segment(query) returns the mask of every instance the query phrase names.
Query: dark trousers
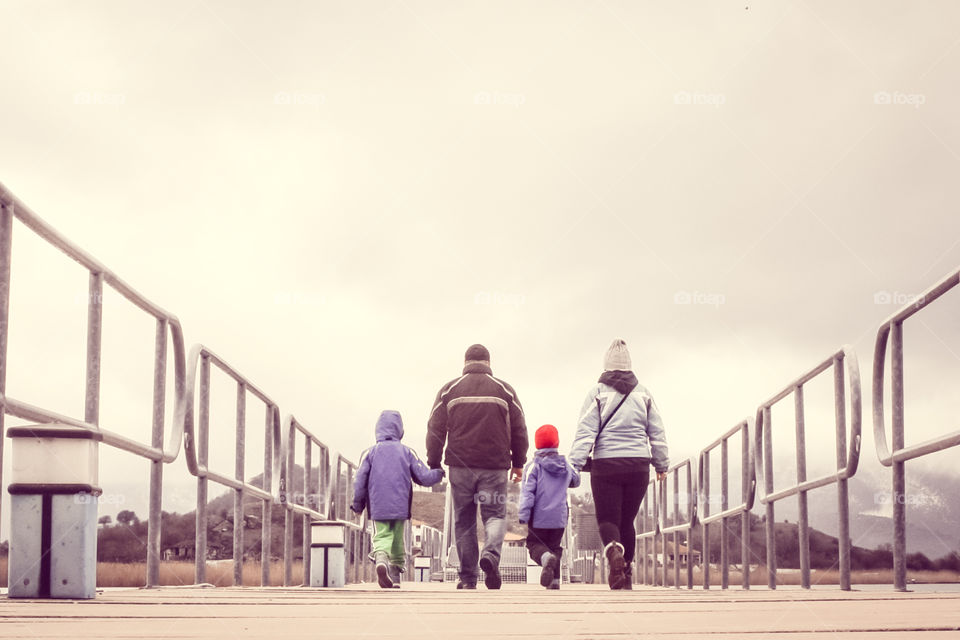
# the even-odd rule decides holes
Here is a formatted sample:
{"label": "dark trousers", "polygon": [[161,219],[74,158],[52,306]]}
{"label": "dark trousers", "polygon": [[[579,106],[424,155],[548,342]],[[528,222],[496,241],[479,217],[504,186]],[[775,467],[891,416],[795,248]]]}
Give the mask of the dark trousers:
{"label": "dark trousers", "polygon": [[612,542],[618,542],[623,545],[625,562],[630,563],[634,558],[636,539],[635,520],[649,483],[649,466],[643,471],[634,471],[600,475],[591,474],[591,487],[594,500],[599,531],[604,547]]}
{"label": "dark trousers", "polygon": [[541,559],[544,553],[549,552],[555,555],[559,561],[562,556],[563,550],[561,546],[565,530],[564,528],[544,528],[544,529],[528,526],[528,532],[526,540],[526,548],[528,549],[530,556],[538,565],[542,564]]}

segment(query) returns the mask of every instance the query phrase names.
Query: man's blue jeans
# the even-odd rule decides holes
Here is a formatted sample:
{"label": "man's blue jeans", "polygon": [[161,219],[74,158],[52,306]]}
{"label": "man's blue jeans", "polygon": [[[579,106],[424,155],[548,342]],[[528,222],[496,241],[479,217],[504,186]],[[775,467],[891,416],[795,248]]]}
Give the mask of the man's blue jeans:
{"label": "man's blue jeans", "polygon": [[461,582],[476,585],[479,572],[478,564],[480,556],[477,532],[477,515],[478,505],[485,532],[485,540],[482,553],[494,558],[495,564],[499,564],[502,545],[506,531],[507,470],[473,469],[462,467],[449,467],[449,476],[454,516],[454,530],[460,565],[459,573]]}

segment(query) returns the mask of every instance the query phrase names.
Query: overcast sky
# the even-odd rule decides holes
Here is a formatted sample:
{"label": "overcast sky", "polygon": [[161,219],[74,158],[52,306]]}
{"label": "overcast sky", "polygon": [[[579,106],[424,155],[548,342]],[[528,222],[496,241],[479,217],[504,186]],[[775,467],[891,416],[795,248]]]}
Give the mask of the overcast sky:
{"label": "overcast sky", "polygon": [[[602,370],[603,353],[614,336],[628,341],[636,373],[661,407],[674,460],[693,454],[844,342],[857,348],[864,385],[864,464],[875,465],[869,390],[875,329],[899,306],[960,264],[960,93],[960,6],[952,2],[552,2],[253,3],[193,0],[164,2],[2,2],[4,99],[0,103],[0,181],[48,222],[182,321],[188,344],[202,342],[231,362],[329,444],[354,459],[371,443],[376,416],[387,407],[403,413],[408,443],[423,454],[427,417],[438,387],[461,372],[464,348],[478,341],[490,348],[494,373],[516,386],[531,429],[553,422],[569,447],[584,396]],[[15,225],[8,391],[13,396],[82,418],[86,272]],[[953,292],[907,325],[908,443],[954,430],[960,366],[960,292]],[[102,427],[148,441],[154,322],[132,307],[109,296],[105,303]],[[233,390],[222,380],[215,389],[213,465],[232,473]],[[826,443],[832,436],[830,382],[810,392],[809,439]],[[147,480],[146,463],[105,451],[104,488]],[[251,402],[247,469],[262,462],[262,411]],[[777,451],[791,456],[792,408],[786,403]],[[811,466],[831,465],[832,448],[811,452]],[[192,509],[190,492],[164,508]],[[186,483],[182,460],[167,475]],[[955,451],[932,459],[955,464]]]}

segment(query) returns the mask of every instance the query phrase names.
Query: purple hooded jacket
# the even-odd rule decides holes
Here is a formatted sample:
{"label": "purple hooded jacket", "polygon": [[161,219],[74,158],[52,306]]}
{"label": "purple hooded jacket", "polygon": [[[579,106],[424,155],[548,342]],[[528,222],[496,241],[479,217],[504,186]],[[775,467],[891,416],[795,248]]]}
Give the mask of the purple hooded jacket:
{"label": "purple hooded jacket", "polygon": [[528,464],[525,474],[519,509],[519,521],[539,529],[562,528],[567,527],[568,517],[567,488],[580,486],[580,475],[555,448],[538,449],[532,462]]}
{"label": "purple hooded jacket", "polygon": [[403,435],[403,426],[400,414],[396,411],[387,410],[381,413],[375,429],[377,444],[364,452],[354,483],[354,497],[351,509],[359,514],[366,507],[371,520],[405,520],[411,518],[412,488],[411,478],[422,486],[431,486],[441,481],[444,476],[443,469],[431,470],[420,460],[414,451],[400,442]]}

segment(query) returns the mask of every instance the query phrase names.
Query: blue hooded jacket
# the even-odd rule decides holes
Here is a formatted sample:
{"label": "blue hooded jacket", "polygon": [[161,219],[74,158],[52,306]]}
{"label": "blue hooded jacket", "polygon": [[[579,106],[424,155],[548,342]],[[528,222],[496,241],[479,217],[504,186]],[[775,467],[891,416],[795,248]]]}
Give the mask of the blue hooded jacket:
{"label": "blue hooded jacket", "polygon": [[412,488],[411,479],[423,486],[431,486],[441,481],[444,476],[443,469],[431,470],[420,460],[414,451],[400,442],[403,435],[403,426],[400,413],[388,410],[381,413],[375,428],[377,444],[364,452],[354,483],[354,498],[351,507],[354,512],[361,513],[366,506],[369,518],[376,520],[405,520],[411,518]]}
{"label": "blue hooded jacket", "polygon": [[519,521],[541,529],[566,527],[568,519],[567,488],[580,486],[580,475],[555,448],[544,448],[536,451],[533,461],[528,464],[526,469],[519,509]]}

